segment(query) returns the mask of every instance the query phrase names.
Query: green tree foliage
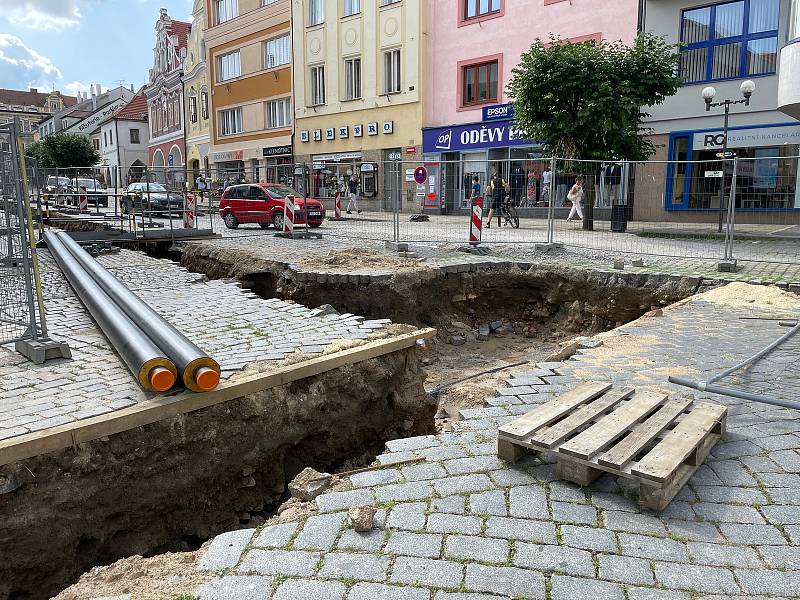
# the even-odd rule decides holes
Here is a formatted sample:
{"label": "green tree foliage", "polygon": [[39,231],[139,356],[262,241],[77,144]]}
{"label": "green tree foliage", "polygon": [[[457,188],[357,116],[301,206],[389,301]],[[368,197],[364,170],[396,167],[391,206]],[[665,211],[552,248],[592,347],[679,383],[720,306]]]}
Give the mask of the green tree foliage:
{"label": "green tree foliage", "polygon": [[28,146],[25,154],[32,157],[36,160],[38,168],[43,169],[66,168],[89,168],[99,163],[101,158],[99,154],[93,147],[89,138],[78,134],[68,134],[61,132],[49,136]]}
{"label": "green tree foliage", "polygon": [[522,57],[508,86],[508,93],[513,103],[517,125],[532,139],[545,141],[555,156],[571,159],[593,159],[644,160],[653,154],[655,147],[645,135],[649,132],[642,125],[643,118],[649,115],[642,108],[659,104],[677,91],[681,83],[676,74],[678,56],[674,47],[661,38],[646,34],[639,36],[631,46],[622,43],[596,42],[567,43],[552,37],[548,44],[538,39]]}

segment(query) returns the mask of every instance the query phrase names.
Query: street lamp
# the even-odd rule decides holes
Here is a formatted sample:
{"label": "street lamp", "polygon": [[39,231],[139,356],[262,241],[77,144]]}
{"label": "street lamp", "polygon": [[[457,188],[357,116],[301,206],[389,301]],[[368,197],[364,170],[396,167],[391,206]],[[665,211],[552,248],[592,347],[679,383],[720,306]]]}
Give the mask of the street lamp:
{"label": "street lamp", "polygon": [[723,172],[722,182],[720,188],[719,220],[718,229],[721,234],[722,230],[724,207],[724,201],[725,161],[728,157],[728,137],[730,106],[736,104],[750,105],[750,100],[756,88],[755,82],[751,80],[746,80],[740,85],[740,90],[743,98],[738,100],[733,100],[727,99],[723,101],[715,103],[713,101],[716,94],[716,89],[711,86],[705,87],[701,93],[706,105],[706,112],[710,111],[712,107],[717,107],[724,106],[723,149],[722,148]]}

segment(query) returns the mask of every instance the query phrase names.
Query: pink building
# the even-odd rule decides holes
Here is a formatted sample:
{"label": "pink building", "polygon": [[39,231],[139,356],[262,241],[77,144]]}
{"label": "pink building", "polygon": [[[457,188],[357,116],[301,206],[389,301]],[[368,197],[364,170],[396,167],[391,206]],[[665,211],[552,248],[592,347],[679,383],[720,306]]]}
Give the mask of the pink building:
{"label": "pink building", "polygon": [[478,175],[483,184],[495,167],[505,177],[517,182],[517,190],[524,179],[524,194],[528,189],[528,178],[540,176],[534,162],[541,155],[538,145],[520,138],[512,126],[513,109],[508,105],[505,89],[521,56],[537,38],[548,40],[551,33],[564,40],[579,41],[598,39],[632,41],[638,32],[639,0],[437,0],[428,3],[428,52],[423,150],[428,161],[445,165],[437,175],[437,203],[447,211],[468,208],[471,176]]}

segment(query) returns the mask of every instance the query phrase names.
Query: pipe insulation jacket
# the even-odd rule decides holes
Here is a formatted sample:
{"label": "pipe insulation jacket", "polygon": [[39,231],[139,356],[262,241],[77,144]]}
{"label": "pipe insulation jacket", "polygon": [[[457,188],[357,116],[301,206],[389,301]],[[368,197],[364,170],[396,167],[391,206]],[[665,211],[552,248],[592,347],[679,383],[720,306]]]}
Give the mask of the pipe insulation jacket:
{"label": "pipe insulation jacket", "polygon": [[63,244],[60,237],[48,231],[45,236],[48,248],[74,291],[129,369],[134,373],[141,386],[152,392],[164,392],[173,387],[177,377],[177,370],[174,364],[131,319],[126,316],[121,310],[85,270]]}
{"label": "pipe insulation jacket", "polygon": [[131,291],[96,260],[78,245],[66,232],[57,232],[55,234],[74,258],[126,316],[142,330],[150,339],[176,366],[180,377],[186,388],[196,392],[210,391],[218,385],[220,377],[220,369],[219,364]]}

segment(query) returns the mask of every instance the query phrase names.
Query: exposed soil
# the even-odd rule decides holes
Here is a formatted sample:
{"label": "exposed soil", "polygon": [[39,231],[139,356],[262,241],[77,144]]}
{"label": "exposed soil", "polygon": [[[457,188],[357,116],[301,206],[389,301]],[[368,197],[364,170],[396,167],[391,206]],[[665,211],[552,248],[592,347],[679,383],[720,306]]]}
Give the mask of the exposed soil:
{"label": "exposed soil", "polygon": [[377,251],[357,248],[350,248],[343,250],[333,250],[322,256],[314,256],[301,259],[300,264],[304,267],[319,268],[323,270],[346,269],[390,269],[395,271],[403,269],[416,269],[423,268],[424,260],[394,257]]}

